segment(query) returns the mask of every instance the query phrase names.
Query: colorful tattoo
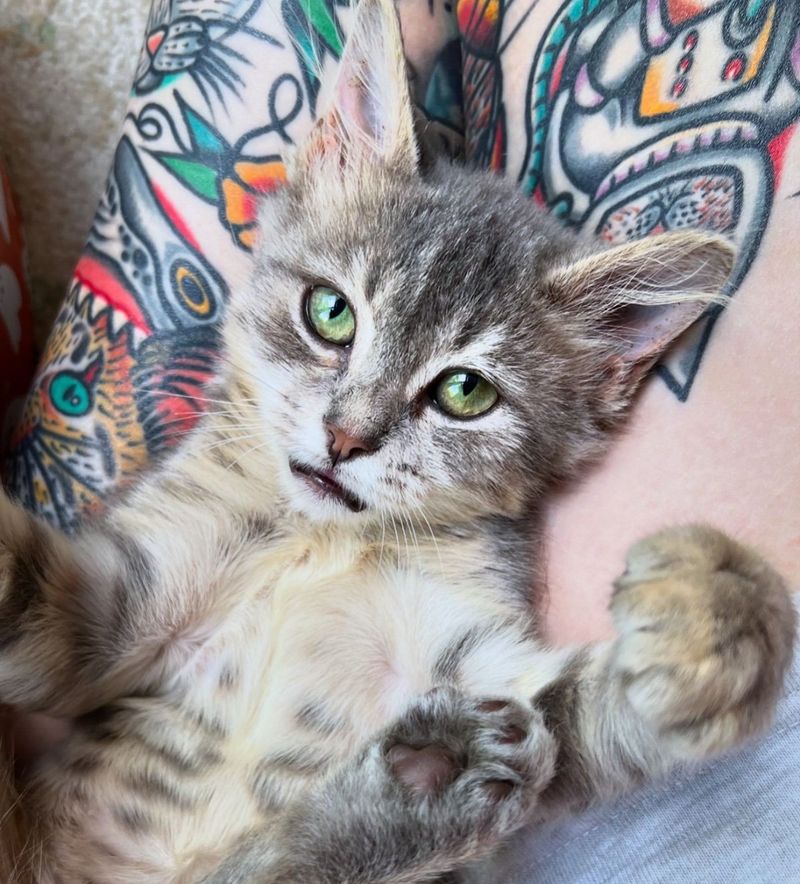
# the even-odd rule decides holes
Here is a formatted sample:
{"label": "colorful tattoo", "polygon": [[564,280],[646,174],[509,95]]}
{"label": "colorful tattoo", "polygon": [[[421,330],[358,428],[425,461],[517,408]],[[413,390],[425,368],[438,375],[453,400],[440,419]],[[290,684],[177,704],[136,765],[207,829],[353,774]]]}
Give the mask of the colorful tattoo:
{"label": "colorful tattoo", "polygon": [[[281,149],[292,142],[290,126],[311,120],[290,44],[267,33],[277,24],[274,11],[258,0],[157,0],[152,12],[130,107],[109,180],[74,275],[73,284],[56,322],[13,440],[8,472],[9,487],[28,505],[64,527],[73,527],[82,513],[99,508],[108,493],[124,484],[152,458],[178,443],[204,408],[203,387],[213,371],[219,324],[229,288],[226,276],[246,274],[253,234],[253,196],[282,180]],[[256,66],[279,71],[265,85]],[[211,218],[202,214],[207,204],[213,206]]]}
{"label": "colorful tattoo", "polygon": [[[230,233],[236,245],[248,251],[253,247],[256,233],[256,202],[258,195],[275,190],[285,179],[284,163],[279,155],[262,156],[249,147],[263,135],[275,131],[285,132],[285,128],[302,108],[302,97],[297,79],[288,74],[272,86],[275,94],[283,83],[294,85],[295,101],[290,113],[281,120],[246,134],[234,145],[230,145],[212,124],[179,100],[183,120],[189,134],[190,145],[182,145],[181,153],[153,152],[162,164],[185,186],[201,199],[217,207],[220,222]],[[270,106],[274,113],[274,102],[271,95]]]}
{"label": "colorful tattoo", "polygon": [[116,322],[115,308],[77,281],[73,286],[57,318],[46,351],[45,360],[27,400],[23,417],[12,441],[9,487],[28,507],[65,526],[70,525],[76,512],[96,509],[101,497],[125,475],[133,472],[145,462],[147,454],[142,427],[138,419],[132,376],[135,365],[135,326]]}
{"label": "colorful tattoo", "polygon": [[[227,292],[224,282],[203,257],[184,221],[148,178],[129,138],[124,136],[117,150],[114,166],[82,256],[76,268],[72,289],[55,323],[40,369],[13,442],[10,470],[10,486],[23,501],[61,525],[70,526],[78,512],[95,508],[105,495],[183,434],[203,403],[201,390],[210,375],[217,323]],[[170,381],[177,365],[192,365],[191,370],[179,372],[180,382]],[[161,345],[160,360],[151,356],[156,343]],[[153,384],[154,374],[162,379],[161,385]]]}
{"label": "colorful tattoo", "polygon": [[[72,528],[83,513],[100,508],[108,493],[129,481],[149,460],[177,444],[206,405],[203,388],[214,368],[220,319],[232,282],[247,277],[255,234],[255,206],[258,195],[279,186],[284,178],[283,153],[311,126],[321,78],[331,76],[341,54],[349,11],[346,0],[283,0],[280,6],[267,0],[156,0],[151,14],[125,126],[107,186],[66,299],[56,322],[13,440],[7,475],[9,487],[24,503],[64,527]],[[426,69],[420,85],[423,96],[429,88],[430,71]]]}
{"label": "colorful tattoo", "polygon": [[183,219],[161,189],[150,180],[129,137],[124,135],[118,147],[106,192],[98,208],[85,251],[76,268],[75,278],[114,308],[114,323],[133,325],[135,335],[146,336],[158,330],[171,330],[197,324],[214,324],[219,318],[227,292],[224,282],[200,253],[200,247]]}
{"label": "colorful tattoo", "polygon": [[238,68],[253,65],[247,56],[230,45],[230,38],[237,33],[255,36],[270,45],[281,46],[280,40],[252,26],[251,22],[259,8],[262,0],[155,0],[147,23],[145,43],[134,80],[134,95],[144,95],[171,83],[181,74],[188,73],[207,102],[211,102],[210,93],[214,93],[221,103],[225,100],[225,90],[237,96],[245,83]]}
{"label": "colorful tattoo", "polygon": [[[570,224],[588,229],[613,243],[686,226],[703,227],[728,235],[738,244],[740,256],[730,292],[738,286],[753,261],[767,223],[788,137],[800,117],[800,8],[797,3],[764,0],[568,0],[554,18],[538,50],[529,81],[527,107],[527,152],[520,178],[526,190]],[[670,363],[658,367],[659,374],[679,400],[687,399],[719,310],[711,309],[693,336]]]}
{"label": "colorful tattoo", "polygon": [[456,14],[463,52],[463,106],[468,160],[486,168],[501,171],[505,170],[506,152],[506,121],[503,100],[502,61],[500,41],[505,0],[457,0]]}
{"label": "colorful tattoo", "polygon": [[337,7],[349,8],[350,0],[282,0],[281,9],[285,25],[296,52],[307,90],[309,105],[312,113],[316,113],[316,104],[320,86],[320,73],[326,61],[330,58],[338,61],[341,55],[344,43],[344,37],[341,23],[337,15]]}

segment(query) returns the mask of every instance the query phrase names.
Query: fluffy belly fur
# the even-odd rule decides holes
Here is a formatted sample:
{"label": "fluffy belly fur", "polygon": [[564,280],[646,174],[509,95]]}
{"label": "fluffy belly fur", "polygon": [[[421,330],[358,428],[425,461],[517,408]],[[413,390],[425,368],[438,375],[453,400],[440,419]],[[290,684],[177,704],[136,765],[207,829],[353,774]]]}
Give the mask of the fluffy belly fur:
{"label": "fluffy belly fur", "polygon": [[[43,768],[35,792],[40,815],[57,823],[48,838],[50,862],[64,880],[163,882],[194,881],[218,863],[244,835],[277,816],[312,783],[350,759],[415,700],[439,684],[455,684],[475,695],[528,697],[557,672],[557,657],[544,656],[511,620],[509,608],[461,587],[445,586],[441,575],[382,562],[381,570],[359,560],[358,549],[339,557],[352,565],[333,573],[306,547],[287,568],[285,547],[274,564],[258,552],[259,566],[267,571],[283,569],[275,584],[254,593],[211,638],[179,638],[163,653],[185,661],[163,690],[119,700],[79,719],[69,745]],[[476,638],[459,649],[464,636]]]}

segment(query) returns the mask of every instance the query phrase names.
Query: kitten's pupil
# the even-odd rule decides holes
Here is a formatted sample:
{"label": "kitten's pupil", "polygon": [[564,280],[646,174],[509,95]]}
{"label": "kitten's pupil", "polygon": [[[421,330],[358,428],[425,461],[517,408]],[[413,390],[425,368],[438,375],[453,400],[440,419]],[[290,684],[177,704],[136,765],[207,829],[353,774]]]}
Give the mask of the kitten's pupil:
{"label": "kitten's pupil", "polygon": [[464,379],[462,385],[462,393],[466,398],[474,391],[478,384],[479,378],[473,374],[467,374]]}
{"label": "kitten's pupil", "polygon": [[329,312],[329,319],[333,319],[340,315],[347,305],[344,299],[340,297],[334,303]]}

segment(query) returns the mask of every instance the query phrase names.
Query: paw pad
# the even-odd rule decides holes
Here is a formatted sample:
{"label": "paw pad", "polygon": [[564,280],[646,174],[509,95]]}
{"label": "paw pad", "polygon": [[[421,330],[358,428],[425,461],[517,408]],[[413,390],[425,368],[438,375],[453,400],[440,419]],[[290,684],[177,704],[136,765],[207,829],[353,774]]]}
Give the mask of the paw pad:
{"label": "paw pad", "polygon": [[399,744],[390,748],[387,753],[387,760],[394,774],[399,781],[419,795],[427,795],[441,790],[455,780],[460,770],[460,766],[444,748],[431,745],[418,749],[405,745]]}

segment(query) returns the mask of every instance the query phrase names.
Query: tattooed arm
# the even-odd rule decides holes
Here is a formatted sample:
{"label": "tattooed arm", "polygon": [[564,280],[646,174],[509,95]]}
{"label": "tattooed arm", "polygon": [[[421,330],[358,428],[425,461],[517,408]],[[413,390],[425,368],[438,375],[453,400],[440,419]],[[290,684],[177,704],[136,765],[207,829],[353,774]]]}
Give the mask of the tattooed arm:
{"label": "tattooed arm", "polygon": [[[228,292],[249,274],[257,195],[281,185],[284,155],[311,127],[323,82],[329,83],[341,53],[350,20],[349,0],[154,0],[123,130],[105,191],[15,435],[6,473],[10,487],[26,506],[65,528],[74,527],[82,513],[99,508],[108,493],[125,483],[153,457],[178,444],[206,403],[201,391],[212,370],[217,350],[217,330]],[[444,94],[457,79],[458,46],[453,21],[444,4],[403,0],[401,7],[419,101]],[[429,129],[450,138],[458,121],[457,95],[447,104],[437,101]]]}
{"label": "tattooed arm", "polygon": [[457,6],[464,49],[466,148],[477,160],[518,179],[520,186],[570,224],[614,242],[688,226],[700,226],[731,236],[740,251],[728,311],[711,310],[657,370],[634,414],[632,427],[587,483],[556,500],[551,511],[548,585],[550,630],[557,639],[582,640],[610,632],[605,602],[626,546],[645,532],[676,521],[708,520],[759,546],[796,585],[800,580],[800,545],[797,538],[800,504],[790,489],[800,486],[800,454],[793,440],[800,421],[800,371],[796,357],[796,330],[800,325],[800,306],[795,291],[800,262],[794,235],[800,216],[800,55],[800,6],[794,2],[644,2],[640,0],[561,2],[554,0],[464,0]]}

